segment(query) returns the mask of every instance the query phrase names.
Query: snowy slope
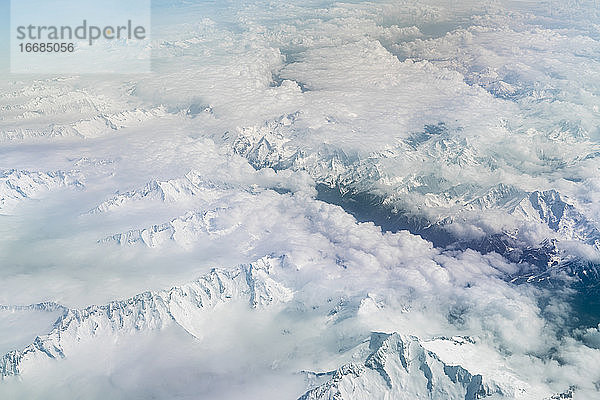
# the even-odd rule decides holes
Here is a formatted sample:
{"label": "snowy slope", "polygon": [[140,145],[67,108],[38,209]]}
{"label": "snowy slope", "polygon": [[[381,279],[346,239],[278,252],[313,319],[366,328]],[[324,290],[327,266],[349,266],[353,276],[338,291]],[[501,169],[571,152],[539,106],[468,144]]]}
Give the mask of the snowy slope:
{"label": "snowy slope", "polygon": [[413,399],[417,398],[430,399],[440,398],[473,400],[499,394],[511,398],[518,398],[518,387],[502,388],[493,382],[492,377],[484,379],[481,375],[474,375],[459,365],[448,365],[441,361],[437,355],[425,349],[417,338],[403,336],[398,334],[372,333],[369,345],[370,353],[363,364],[347,364],[334,371],[322,375],[330,377],[327,382],[309,391],[300,398],[304,400],[315,399]]}
{"label": "snowy slope", "polygon": [[45,192],[65,187],[78,188],[82,188],[83,184],[79,175],[75,172],[56,171],[46,172],[19,170],[13,170],[0,171],[0,211],[4,212],[8,212],[17,205],[24,200],[37,197]]}
{"label": "snowy slope", "polygon": [[[60,359],[77,350],[78,343],[92,340],[96,337],[131,334],[137,331],[162,329],[170,324],[177,324],[194,336],[200,335],[202,327],[197,325],[197,315],[207,309],[214,308],[217,304],[239,300],[245,300],[253,308],[289,301],[292,296],[291,291],[272,279],[268,274],[280,261],[266,258],[234,270],[213,270],[207,275],[185,285],[158,292],[146,292],[122,301],[115,301],[103,306],[91,306],[84,309],[64,309],[63,314],[55,323],[51,332],[37,337],[33,343],[21,350],[14,350],[4,355],[0,361],[0,371],[2,378],[20,374],[31,364],[42,358]],[[45,309],[53,305],[43,305]]]}

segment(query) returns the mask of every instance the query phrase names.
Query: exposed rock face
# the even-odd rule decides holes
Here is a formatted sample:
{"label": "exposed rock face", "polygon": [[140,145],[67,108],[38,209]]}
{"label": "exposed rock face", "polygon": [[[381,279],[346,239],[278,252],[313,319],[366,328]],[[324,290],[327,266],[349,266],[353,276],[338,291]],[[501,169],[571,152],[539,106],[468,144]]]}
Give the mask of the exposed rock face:
{"label": "exposed rock face", "polygon": [[369,348],[371,352],[363,364],[353,363],[345,365],[334,371],[318,375],[330,377],[326,382],[305,393],[299,400],[390,399],[455,399],[474,400],[497,394],[503,394],[503,390],[494,382],[487,382],[480,374],[473,374],[461,366],[446,364],[434,353],[425,349],[417,338],[398,334],[372,333]]}

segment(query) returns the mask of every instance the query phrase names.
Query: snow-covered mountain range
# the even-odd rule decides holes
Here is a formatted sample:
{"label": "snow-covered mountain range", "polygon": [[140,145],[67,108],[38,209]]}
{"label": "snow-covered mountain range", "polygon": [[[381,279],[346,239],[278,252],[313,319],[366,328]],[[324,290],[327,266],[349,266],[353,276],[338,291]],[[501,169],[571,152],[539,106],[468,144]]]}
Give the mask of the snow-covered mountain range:
{"label": "snow-covered mountain range", "polygon": [[38,76],[0,73],[0,398],[230,399],[461,399],[592,399],[599,397],[600,367],[600,86],[599,8],[594,1],[543,2],[414,0],[361,2],[199,2],[155,0],[152,35],[153,72],[147,74]]}

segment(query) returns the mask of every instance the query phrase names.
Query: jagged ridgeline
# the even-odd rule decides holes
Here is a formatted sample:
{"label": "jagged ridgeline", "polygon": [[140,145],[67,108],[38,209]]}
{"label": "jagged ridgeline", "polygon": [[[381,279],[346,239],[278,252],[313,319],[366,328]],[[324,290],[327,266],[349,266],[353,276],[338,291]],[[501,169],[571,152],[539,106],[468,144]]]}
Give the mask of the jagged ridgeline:
{"label": "jagged ridgeline", "polygon": [[14,350],[4,355],[0,360],[0,372],[3,378],[20,374],[27,366],[41,359],[61,359],[76,351],[81,344],[102,336],[130,335],[139,331],[158,330],[173,324],[179,325],[192,335],[198,335],[193,319],[196,315],[214,307],[218,304],[245,299],[251,308],[262,307],[275,303],[288,301],[292,296],[291,291],[269,277],[269,272],[281,260],[265,258],[254,263],[231,270],[213,269],[209,274],[185,285],[158,292],[146,292],[122,301],[116,301],[100,306],[92,306],[82,309],[69,309],[53,303],[46,303],[25,307],[47,311],[59,309],[63,311],[50,332],[44,335],[37,336],[33,343],[21,350]]}

